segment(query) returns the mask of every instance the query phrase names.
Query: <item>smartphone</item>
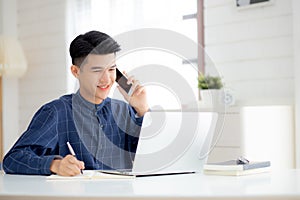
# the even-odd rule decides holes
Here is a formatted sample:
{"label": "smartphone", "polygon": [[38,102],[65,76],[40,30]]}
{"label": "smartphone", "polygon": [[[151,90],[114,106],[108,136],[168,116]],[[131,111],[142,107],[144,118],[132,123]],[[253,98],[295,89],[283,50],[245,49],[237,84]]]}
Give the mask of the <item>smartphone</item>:
{"label": "smartphone", "polygon": [[131,95],[132,84],[127,84],[128,79],[122,74],[118,68],[116,68],[116,81],[119,85],[119,86],[125,90],[128,95]]}

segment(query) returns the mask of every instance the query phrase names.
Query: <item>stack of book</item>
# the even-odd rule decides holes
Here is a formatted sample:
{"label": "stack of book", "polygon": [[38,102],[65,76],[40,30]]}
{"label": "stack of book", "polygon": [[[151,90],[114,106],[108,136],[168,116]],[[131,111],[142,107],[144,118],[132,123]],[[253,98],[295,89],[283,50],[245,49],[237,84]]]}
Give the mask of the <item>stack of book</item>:
{"label": "stack of book", "polygon": [[209,175],[226,175],[237,176],[244,175],[261,173],[270,171],[270,165],[271,165],[270,161],[252,162],[247,163],[243,164],[238,163],[236,160],[228,160],[230,161],[226,161],[217,163],[209,163],[205,164],[203,169],[203,173]]}

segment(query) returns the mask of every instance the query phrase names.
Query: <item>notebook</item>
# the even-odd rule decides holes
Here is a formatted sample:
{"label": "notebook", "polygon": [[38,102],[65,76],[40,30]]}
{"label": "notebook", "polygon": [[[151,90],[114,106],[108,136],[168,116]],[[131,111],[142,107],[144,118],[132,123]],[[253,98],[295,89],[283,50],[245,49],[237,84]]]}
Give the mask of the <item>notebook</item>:
{"label": "notebook", "polygon": [[209,163],[204,165],[204,174],[211,175],[232,175],[236,176],[254,174],[271,171],[270,170],[270,165],[271,165],[270,161],[258,161],[256,162],[252,161],[248,163],[243,164],[239,164],[236,160],[229,160],[227,161],[215,163]]}
{"label": "notebook", "polygon": [[204,165],[204,169],[209,170],[220,170],[224,171],[237,170],[249,170],[253,169],[269,167],[271,165],[270,161],[252,161],[248,163],[244,164],[238,164],[236,160],[229,160],[227,161],[215,163],[209,163]]}
{"label": "notebook", "polygon": [[152,111],[145,114],[141,130],[138,144],[133,164],[133,168],[130,170],[119,170],[101,171],[104,173],[110,173],[123,174],[137,176],[162,175],[167,174],[193,173],[202,171],[207,158],[217,121],[218,113],[210,112],[157,112]]}
{"label": "notebook", "polygon": [[85,180],[104,179],[127,179],[134,178],[134,176],[129,176],[121,174],[117,175],[118,174],[114,174],[102,173],[101,171],[97,170],[83,170],[83,173],[75,176],[63,176],[55,174],[53,174],[49,176],[47,176],[46,180]]}

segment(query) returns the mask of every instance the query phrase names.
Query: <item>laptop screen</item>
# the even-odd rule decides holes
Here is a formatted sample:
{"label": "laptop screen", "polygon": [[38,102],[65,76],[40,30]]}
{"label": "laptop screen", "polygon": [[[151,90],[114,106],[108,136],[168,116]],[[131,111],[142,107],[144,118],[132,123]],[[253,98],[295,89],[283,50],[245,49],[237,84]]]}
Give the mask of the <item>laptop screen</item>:
{"label": "laptop screen", "polygon": [[141,131],[132,171],[136,173],[172,173],[193,172],[201,171],[204,163],[206,162],[217,121],[217,113],[211,112],[167,112],[149,112],[145,115]]}

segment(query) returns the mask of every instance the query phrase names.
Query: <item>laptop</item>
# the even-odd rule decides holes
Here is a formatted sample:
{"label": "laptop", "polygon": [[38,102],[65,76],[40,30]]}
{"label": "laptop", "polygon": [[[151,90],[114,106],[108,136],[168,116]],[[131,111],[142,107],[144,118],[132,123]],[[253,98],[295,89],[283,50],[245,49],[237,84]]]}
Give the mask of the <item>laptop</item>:
{"label": "laptop", "polygon": [[180,112],[152,111],[145,114],[142,126],[132,169],[130,171],[126,170],[118,171],[100,171],[106,173],[121,174],[125,175],[144,176],[172,174],[192,173],[201,172],[205,163],[206,163],[217,121],[218,114],[214,112]]}

